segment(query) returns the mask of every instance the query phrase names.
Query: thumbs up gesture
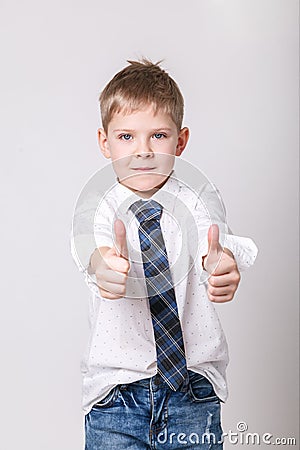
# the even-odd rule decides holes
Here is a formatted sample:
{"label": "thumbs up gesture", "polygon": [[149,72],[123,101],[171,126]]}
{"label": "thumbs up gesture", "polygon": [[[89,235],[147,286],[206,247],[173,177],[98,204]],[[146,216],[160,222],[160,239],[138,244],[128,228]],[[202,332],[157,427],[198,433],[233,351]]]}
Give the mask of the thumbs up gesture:
{"label": "thumbs up gesture", "polygon": [[126,236],[126,230],[124,224],[121,220],[117,219],[114,224],[115,238],[115,246],[111,248],[107,247],[100,247],[99,250],[92,259],[92,266],[94,269],[101,296],[107,299],[118,299],[124,297],[126,290],[126,282],[130,265],[128,261],[128,254]]}
{"label": "thumbs up gesture", "polygon": [[208,297],[211,301],[220,303],[232,300],[239,284],[240,280],[240,274],[238,270],[236,262],[232,253],[230,250],[221,246],[219,240],[219,229],[218,225],[214,224],[210,226],[208,233],[208,254],[202,258],[203,268],[212,275],[208,278]]}

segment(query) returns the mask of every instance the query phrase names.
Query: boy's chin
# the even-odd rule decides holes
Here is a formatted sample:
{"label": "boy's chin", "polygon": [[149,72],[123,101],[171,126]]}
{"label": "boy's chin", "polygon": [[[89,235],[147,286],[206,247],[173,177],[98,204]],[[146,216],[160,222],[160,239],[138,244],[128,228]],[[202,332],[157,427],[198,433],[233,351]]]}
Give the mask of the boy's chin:
{"label": "boy's chin", "polygon": [[122,184],[139,195],[146,198],[152,196],[157,190],[161,188],[166,181],[167,181],[168,177],[167,175],[157,174],[147,174],[130,177],[126,179],[120,180],[121,184]]}

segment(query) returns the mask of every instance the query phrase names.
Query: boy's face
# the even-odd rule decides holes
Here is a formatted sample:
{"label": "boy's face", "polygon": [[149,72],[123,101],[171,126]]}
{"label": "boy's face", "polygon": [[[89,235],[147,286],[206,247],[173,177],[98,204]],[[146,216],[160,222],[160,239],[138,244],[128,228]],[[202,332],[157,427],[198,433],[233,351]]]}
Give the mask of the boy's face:
{"label": "boy's face", "polygon": [[177,127],[169,115],[161,111],[154,115],[153,106],[147,106],[143,109],[130,114],[118,113],[114,115],[108,126],[107,134],[103,129],[98,129],[98,139],[101,150],[106,158],[111,158],[116,175],[121,183],[142,197],[147,198],[151,197],[165,182],[173,169],[175,156],[180,156],[186,146],[189,135],[189,128],[184,128],[178,132]]}

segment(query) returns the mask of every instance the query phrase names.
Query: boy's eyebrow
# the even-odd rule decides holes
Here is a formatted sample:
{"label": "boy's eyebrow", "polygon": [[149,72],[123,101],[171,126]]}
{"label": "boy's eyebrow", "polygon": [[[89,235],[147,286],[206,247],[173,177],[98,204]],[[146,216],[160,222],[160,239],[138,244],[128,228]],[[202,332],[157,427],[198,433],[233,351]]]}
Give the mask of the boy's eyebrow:
{"label": "boy's eyebrow", "polygon": [[[161,128],[156,128],[151,130],[151,132],[160,131],[164,130],[167,131],[172,131],[172,129],[168,127],[159,127]],[[136,130],[130,129],[117,129],[113,130],[113,132],[133,132]]]}

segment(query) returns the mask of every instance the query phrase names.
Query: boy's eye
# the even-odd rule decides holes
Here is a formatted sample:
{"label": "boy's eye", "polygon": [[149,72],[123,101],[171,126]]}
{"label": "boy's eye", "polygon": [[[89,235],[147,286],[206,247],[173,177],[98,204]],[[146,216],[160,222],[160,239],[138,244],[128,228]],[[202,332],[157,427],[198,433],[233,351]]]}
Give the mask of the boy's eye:
{"label": "boy's eye", "polygon": [[124,134],[120,136],[121,139],[126,140],[127,140],[127,141],[131,139],[132,136],[129,134]]}
{"label": "boy's eye", "polygon": [[156,139],[162,139],[160,138],[166,137],[163,133],[155,133],[154,136]]}

